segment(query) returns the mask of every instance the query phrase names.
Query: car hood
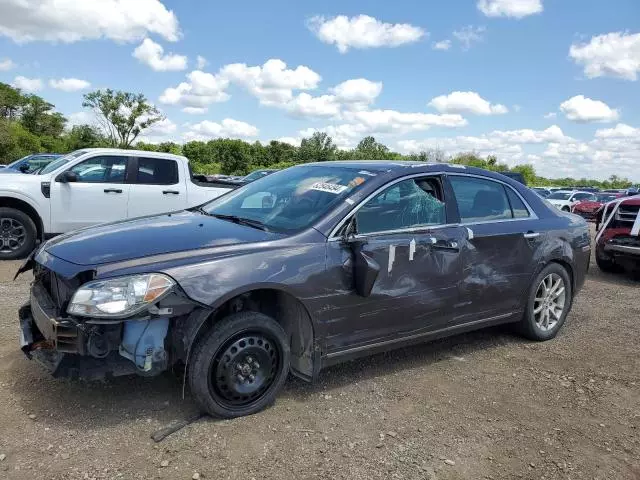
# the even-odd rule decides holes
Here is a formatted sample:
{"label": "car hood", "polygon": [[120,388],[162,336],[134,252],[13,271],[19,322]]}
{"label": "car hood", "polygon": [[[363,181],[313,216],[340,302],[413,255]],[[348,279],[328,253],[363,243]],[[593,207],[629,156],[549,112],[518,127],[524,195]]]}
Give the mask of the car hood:
{"label": "car hood", "polygon": [[595,201],[581,201],[583,202],[578,202],[574,207],[574,209],[581,210],[594,210],[600,208],[603,204],[603,203]]}
{"label": "car hood", "polygon": [[80,230],[56,237],[45,244],[44,249],[51,255],[77,265],[97,265],[143,258],[148,256],[206,248],[266,241],[281,238],[281,234],[269,233],[261,230],[219,219],[194,211],[178,212],[101,225]]}
{"label": "car hood", "polygon": [[9,168],[5,167],[0,169],[0,174],[13,174],[24,173],[14,169],[13,168]]}

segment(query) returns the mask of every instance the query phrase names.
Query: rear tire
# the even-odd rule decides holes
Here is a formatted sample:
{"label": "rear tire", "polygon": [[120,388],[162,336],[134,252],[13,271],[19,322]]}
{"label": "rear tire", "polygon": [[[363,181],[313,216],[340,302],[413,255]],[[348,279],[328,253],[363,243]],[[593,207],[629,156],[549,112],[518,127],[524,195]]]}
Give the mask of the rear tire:
{"label": "rear tire", "polygon": [[570,208],[565,206],[566,207],[562,207],[562,211],[566,212],[570,212]]}
{"label": "rear tire", "polygon": [[549,263],[537,276],[531,286],[524,315],[519,325],[520,332],[529,339],[537,341],[544,341],[554,338],[564,323],[571,308],[572,300],[572,290],[570,277],[566,269],[558,263]]}
{"label": "rear tire", "polygon": [[31,217],[22,211],[17,209],[6,207],[0,208],[0,260],[12,260],[22,258],[26,256],[35,248],[37,237],[37,229]]}
{"label": "rear tire", "polygon": [[285,382],[289,371],[290,359],[289,343],[283,329],[274,319],[257,312],[241,312],[229,316],[215,324],[196,345],[188,373],[191,390],[196,400],[203,409],[211,415],[224,418],[233,418],[257,413],[272,403]]}

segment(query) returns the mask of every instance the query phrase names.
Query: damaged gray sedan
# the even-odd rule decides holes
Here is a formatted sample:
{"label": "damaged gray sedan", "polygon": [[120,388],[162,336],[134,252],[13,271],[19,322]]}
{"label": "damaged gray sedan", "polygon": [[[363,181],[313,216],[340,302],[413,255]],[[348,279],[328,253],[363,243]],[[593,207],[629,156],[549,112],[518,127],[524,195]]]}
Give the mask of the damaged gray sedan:
{"label": "damaged gray sedan", "polygon": [[289,373],[313,382],[323,367],[356,357],[497,324],[513,322],[531,340],[549,340],[560,330],[588,271],[590,252],[589,230],[584,219],[549,208],[535,193],[507,177],[475,168],[402,162],[328,162],[296,166],[255,181],[197,208],[90,228],[53,238],[31,255],[18,273],[33,270],[34,278],[30,299],[19,311],[22,351],[44,364],[54,375],[89,379],[128,374],[153,376],[175,365],[184,365],[193,396],[207,413],[225,418],[253,414],[273,402]]}

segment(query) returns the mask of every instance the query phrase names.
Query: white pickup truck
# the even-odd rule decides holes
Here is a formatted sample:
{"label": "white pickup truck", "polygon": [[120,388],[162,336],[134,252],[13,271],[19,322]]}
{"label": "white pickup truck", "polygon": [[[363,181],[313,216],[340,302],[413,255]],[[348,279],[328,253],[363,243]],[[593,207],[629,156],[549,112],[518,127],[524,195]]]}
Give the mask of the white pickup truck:
{"label": "white pickup truck", "polygon": [[222,181],[212,181],[203,176],[193,176],[186,157],[169,154],[130,150],[108,149],[83,149],[71,153],[51,163],[35,174],[21,175],[2,175],[0,179],[0,260],[20,258],[28,254],[36,245],[37,241],[62,233],[96,224],[184,209],[198,205],[217,197],[235,187]]}

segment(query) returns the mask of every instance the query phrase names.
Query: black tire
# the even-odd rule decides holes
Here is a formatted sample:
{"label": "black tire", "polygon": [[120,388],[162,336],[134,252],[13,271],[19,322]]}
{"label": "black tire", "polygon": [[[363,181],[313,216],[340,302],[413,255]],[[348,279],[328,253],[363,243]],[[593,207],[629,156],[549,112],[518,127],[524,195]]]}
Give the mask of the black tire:
{"label": "black tire", "polygon": [[[538,274],[532,283],[527,300],[526,310],[519,325],[520,332],[526,337],[535,341],[545,341],[554,338],[564,323],[572,305],[572,289],[571,280],[567,271],[563,266],[557,263],[550,263]],[[546,330],[537,320],[534,310],[540,307],[545,302],[539,302],[536,298],[540,288],[543,280],[548,279],[550,275],[553,280],[556,276],[562,279],[564,290],[564,302],[562,310],[557,319],[551,319],[556,322],[552,326],[548,321]]]}
{"label": "black tire", "polygon": [[562,206],[562,211],[566,212],[570,212],[570,208],[566,206],[564,206],[563,208]]}
{"label": "black tire", "polygon": [[[31,217],[22,211],[17,209],[6,207],[0,208],[0,260],[12,260],[22,258],[28,255],[36,247],[37,233],[37,229]],[[21,232],[18,237],[14,234],[19,231]]]}
{"label": "black tire", "polygon": [[189,380],[191,391],[202,409],[211,415],[224,418],[233,418],[257,413],[272,403],[285,382],[289,371],[290,359],[290,349],[285,332],[275,320],[259,312],[241,312],[229,316],[218,322],[203,336],[194,349],[189,366]]}
{"label": "black tire", "polygon": [[599,269],[604,272],[609,273],[620,273],[623,269],[612,260],[601,256],[596,252],[595,259],[596,259],[596,263]]}

